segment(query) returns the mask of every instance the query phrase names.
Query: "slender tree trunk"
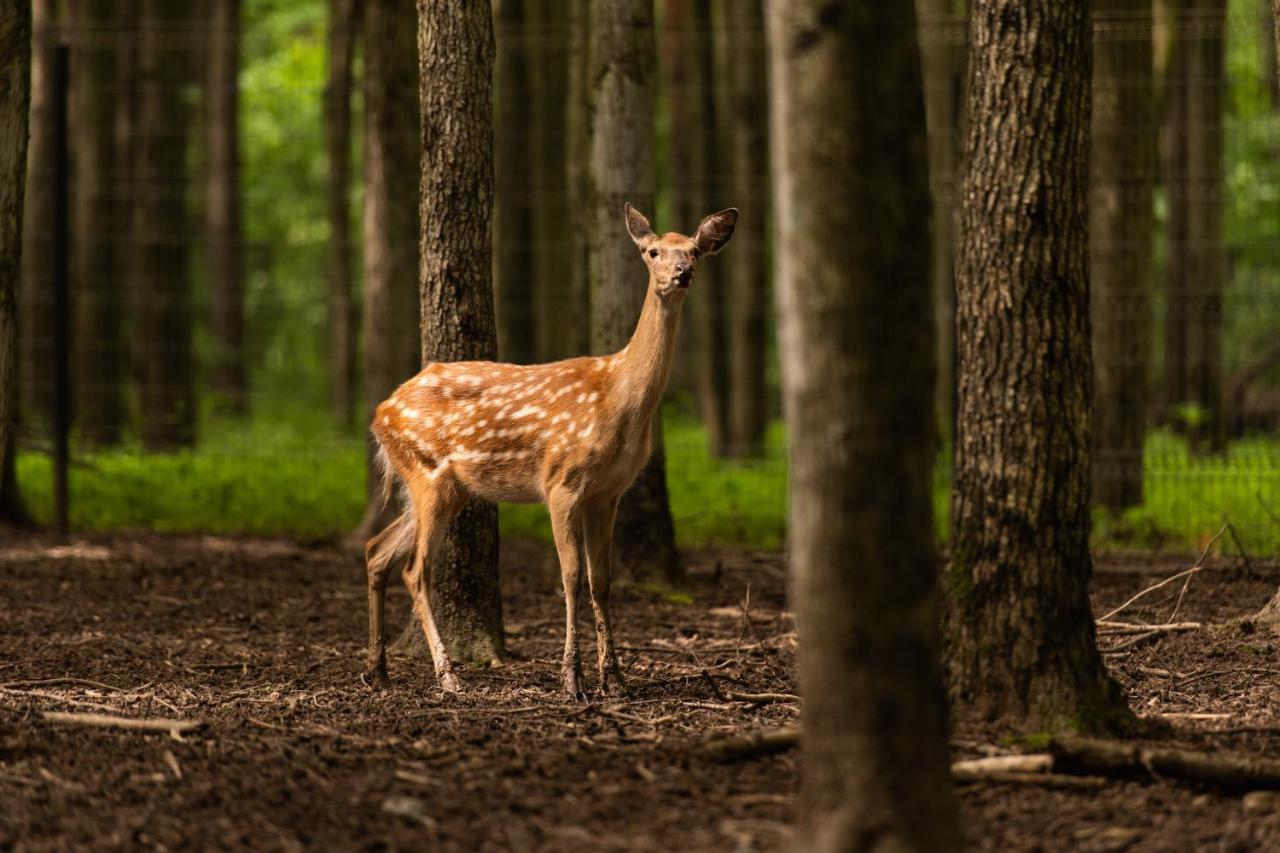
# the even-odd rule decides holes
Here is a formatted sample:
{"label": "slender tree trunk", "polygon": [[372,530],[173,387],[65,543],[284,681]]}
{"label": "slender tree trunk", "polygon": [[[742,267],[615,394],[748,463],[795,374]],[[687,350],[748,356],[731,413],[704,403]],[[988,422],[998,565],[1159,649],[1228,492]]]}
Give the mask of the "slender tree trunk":
{"label": "slender tree trunk", "polygon": [[522,364],[533,363],[536,346],[533,233],[531,99],[532,89],[529,78],[533,70],[528,57],[528,36],[524,3],[520,0],[495,0],[496,47],[496,103],[494,157],[496,196],[494,231],[495,252],[494,279],[499,356],[503,361]]}
{"label": "slender tree trunk", "polygon": [[1089,598],[1091,356],[1090,352],[1087,205],[1091,53],[1089,3],[1084,0],[975,0],[970,25],[968,127],[957,287],[959,383],[951,564],[946,575],[949,666],[953,699],[983,713],[1050,727],[1098,730],[1119,728],[1132,720],[1119,688],[1106,672],[1097,650]]}
{"label": "slender tree trunk", "polygon": [[192,80],[191,53],[195,44],[192,12],[188,7],[163,0],[142,0],[137,52],[140,85],[136,139],[135,273],[138,283],[136,338],[140,349],[142,440],[147,449],[164,451],[192,445],[195,439],[196,409],[193,369],[192,310],[188,265],[186,190],[186,152],[188,115],[186,89]]}
{"label": "slender tree trunk", "polygon": [[328,200],[329,240],[328,287],[330,397],[336,419],[342,424],[350,424],[355,414],[356,346],[353,295],[354,262],[351,234],[350,196],[352,135],[351,122],[351,97],[354,86],[353,59],[361,4],[356,0],[329,0],[328,77],[326,92],[326,123],[329,166]]}
{"label": "slender tree trunk", "polygon": [[[366,0],[364,15],[364,300],[362,316],[363,361],[365,401],[369,421],[376,406],[418,369],[421,339],[418,316],[419,152],[418,148],[419,96],[416,32],[416,6],[414,0]],[[395,515],[397,507],[384,504],[370,443],[368,474],[369,498],[366,514],[356,535],[362,542],[383,528]]]}
{"label": "slender tree trunk", "polygon": [[[646,0],[595,0],[591,52],[592,145],[591,166],[594,208],[592,262],[592,345],[595,352],[617,351],[627,344],[633,331],[645,293],[643,264],[624,226],[623,208],[628,201],[642,211],[653,211],[655,177],[654,154],[654,40],[652,4]],[[619,560],[638,576],[658,574],[677,580],[684,572],[677,548],[667,492],[661,411],[654,418],[652,456],[621,501],[614,531]]]}
{"label": "slender tree trunk", "polygon": [[935,411],[942,435],[948,441],[954,439],[955,383],[955,260],[958,216],[957,195],[965,65],[963,4],[953,0],[916,0],[919,17],[926,110],[929,133],[930,163],[929,170],[932,201],[932,271],[935,323],[937,335],[937,375]]}
{"label": "slender tree trunk", "polygon": [[[725,177],[732,163],[720,140],[721,121],[718,113],[716,62],[711,0],[665,0],[662,39],[666,77],[664,83],[670,119],[672,197],[677,229],[692,230],[706,213],[727,207]],[[707,433],[709,449],[715,456],[725,456],[729,434],[730,406],[727,305],[724,277],[720,268],[709,265],[698,272],[698,297],[689,307],[695,353],[693,371],[699,411]]]}
{"label": "slender tree trunk", "polygon": [[89,446],[111,446],[122,441],[126,415],[124,393],[128,355],[123,332],[125,290],[120,272],[118,153],[114,131],[118,84],[117,70],[119,13],[112,0],[80,0],[69,5],[72,38],[71,111],[73,120],[71,150],[75,179],[72,215],[72,275],[76,284],[74,413],[79,435]]}
{"label": "slender tree trunk", "polygon": [[1115,512],[1143,503],[1143,459],[1152,339],[1151,285],[1154,235],[1153,190],[1156,167],[1157,127],[1154,108],[1151,0],[1099,0],[1094,17],[1094,49],[1090,229],[1095,419],[1095,440],[1093,502]]}
{"label": "slender tree trunk", "polygon": [[592,191],[590,168],[591,147],[590,86],[588,75],[591,71],[590,54],[591,3],[569,0],[568,18],[569,34],[565,114],[565,191],[568,199],[567,232],[568,265],[564,273],[569,289],[569,303],[563,307],[568,326],[566,340],[572,341],[571,356],[587,352],[591,345],[591,251],[595,212],[591,203]]}
{"label": "slender tree trunk", "polygon": [[[492,289],[491,213],[494,189],[493,172],[492,80],[494,44],[489,0],[418,0],[418,40],[421,144],[420,261],[420,294],[423,362],[495,358],[497,346]],[[474,498],[456,519],[434,567],[430,590],[432,610],[452,660],[471,662],[499,660],[505,655],[499,590],[497,507]],[[405,633],[423,634],[415,623]]]}
{"label": "slender tree trunk", "polygon": [[[1280,0],[1271,0],[1272,12],[1272,35],[1274,39],[1274,51],[1273,55],[1276,59],[1277,65],[1277,71],[1280,75]],[[1280,92],[1280,78],[1277,79],[1277,87],[1274,91]]]}
{"label": "slender tree trunk", "polygon": [[[716,31],[721,34],[721,106],[718,110],[724,137],[724,164],[729,173],[727,199],[741,210],[735,231],[734,252],[727,257],[721,279],[727,343],[727,408],[725,452],[731,456],[745,457],[762,455],[768,419],[768,392],[766,383],[768,344],[766,323],[769,304],[766,214],[769,207],[768,178],[768,112],[762,0],[717,0]],[[725,206],[718,202],[710,210]]]}
{"label": "slender tree trunk", "polygon": [[1272,71],[1280,60],[1280,31],[1278,31],[1276,18],[1277,0],[1259,0],[1257,8],[1260,34],[1260,49],[1267,88],[1273,108],[1280,108],[1280,81]]}
{"label": "slender tree trunk", "polygon": [[534,0],[526,4],[527,57],[530,68],[533,137],[531,177],[534,257],[532,282],[536,309],[537,357],[544,362],[581,355],[587,350],[585,275],[575,276],[571,251],[572,205],[568,182],[568,155],[572,145],[568,135],[570,102],[566,100],[566,92],[571,90],[570,72],[572,44],[569,0]]}
{"label": "slender tree trunk", "polygon": [[929,206],[926,133],[915,20],[911,0],[883,0],[831,14],[820,0],[770,0],[769,23],[774,180],[778,229],[778,304],[785,410],[790,431],[790,559],[800,635],[799,678],[805,700],[801,850],[960,850],[956,804],[950,788],[946,717],[938,663],[936,571],[931,505],[934,355],[928,252]]}
{"label": "slender tree trunk", "polygon": [[0,522],[23,520],[25,516],[13,474],[16,449],[17,408],[17,297],[23,245],[23,214],[28,154],[28,125],[30,113],[31,77],[32,11],[27,0],[8,0],[0,5]]}
{"label": "slender tree trunk", "polygon": [[32,0],[33,45],[32,49],[30,131],[24,207],[21,279],[19,285],[19,346],[20,378],[18,383],[22,421],[30,427],[49,419],[53,391],[50,310],[52,208],[50,203],[51,147],[47,119],[55,22],[53,16],[54,0]]}
{"label": "slender tree trunk", "polygon": [[240,180],[238,85],[241,0],[212,0],[207,98],[208,168],[206,199],[206,221],[209,249],[209,279],[211,310],[212,354],[211,384],[221,410],[237,415],[247,414],[249,404],[244,332],[244,267]]}

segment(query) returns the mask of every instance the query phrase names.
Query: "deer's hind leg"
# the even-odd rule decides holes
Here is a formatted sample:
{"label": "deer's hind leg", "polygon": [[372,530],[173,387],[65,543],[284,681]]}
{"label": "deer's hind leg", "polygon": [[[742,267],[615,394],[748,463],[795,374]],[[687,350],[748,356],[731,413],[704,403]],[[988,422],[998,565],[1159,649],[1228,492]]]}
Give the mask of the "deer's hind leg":
{"label": "deer's hind leg", "polygon": [[417,478],[409,485],[416,524],[416,545],[413,556],[403,572],[403,579],[412,597],[414,609],[422,625],[431,654],[439,686],[449,692],[460,692],[461,684],[453,673],[447,651],[441,638],[431,610],[429,593],[431,568],[449,527],[466,499],[456,481],[442,467],[433,472]]}
{"label": "deer's hind leg", "polygon": [[586,507],[583,516],[583,525],[588,568],[588,579],[596,629],[598,665],[601,693],[609,693],[611,682],[619,692],[626,692],[613,641],[610,610],[610,590],[612,575],[612,557],[613,531],[618,500],[611,499]]}
{"label": "deer's hind leg", "polygon": [[368,685],[374,689],[385,687],[388,681],[386,667],[384,625],[384,607],[386,583],[393,564],[398,560],[408,556],[414,545],[413,517],[408,511],[398,517],[380,533],[370,539],[366,547],[366,566],[368,585],[369,629],[368,659],[365,680]]}

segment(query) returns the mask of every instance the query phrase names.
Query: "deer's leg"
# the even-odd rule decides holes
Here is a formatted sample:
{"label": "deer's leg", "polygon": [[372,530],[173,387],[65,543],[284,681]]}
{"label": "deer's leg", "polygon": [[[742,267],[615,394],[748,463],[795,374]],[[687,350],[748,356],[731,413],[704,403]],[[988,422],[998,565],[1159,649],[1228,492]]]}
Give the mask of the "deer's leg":
{"label": "deer's leg", "polygon": [[462,686],[452,671],[450,661],[432,614],[429,597],[431,568],[449,526],[459,507],[457,501],[452,499],[443,489],[433,489],[424,494],[414,493],[417,527],[416,545],[413,557],[403,573],[403,579],[412,597],[414,609],[422,625],[431,654],[435,673],[440,687],[449,692],[460,692]]}
{"label": "deer's leg", "polygon": [[601,693],[608,693],[611,680],[620,692],[625,690],[622,674],[616,657],[611,628],[610,603],[610,590],[612,570],[612,542],[617,503],[615,499],[588,508],[584,513],[585,544],[588,563],[588,578],[593,609],[597,640],[598,665]]}
{"label": "deer's leg", "polygon": [[566,615],[566,636],[562,670],[564,690],[572,698],[581,697],[581,666],[577,638],[577,599],[581,584],[582,546],[582,527],[576,499],[568,490],[554,488],[547,503],[560,564],[565,597]]}
{"label": "deer's leg", "polygon": [[366,565],[368,585],[369,631],[368,657],[365,682],[374,689],[379,689],[387,685],[384,627],[384,607],[386,583],[392,564],[398,559],[404,556],[413,543],[410,515],[401,515],[366,544]]}

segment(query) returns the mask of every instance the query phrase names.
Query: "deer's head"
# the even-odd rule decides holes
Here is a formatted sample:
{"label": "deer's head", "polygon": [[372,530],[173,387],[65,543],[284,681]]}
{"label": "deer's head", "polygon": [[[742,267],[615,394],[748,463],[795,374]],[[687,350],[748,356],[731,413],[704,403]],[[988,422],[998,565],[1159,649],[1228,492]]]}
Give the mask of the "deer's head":
{"label": "deer's head", "polygon": [[672,231],[660,236],[654,233],[647,218],[628,203],[625,207],[627,228],[650,272],[650,285],[658,296],[667,299],[682,299],[690,284],[700,259],[705,256],[718,253],[732,236],[738,214],[737,208],[731,208],[705,216],[692,238]]}

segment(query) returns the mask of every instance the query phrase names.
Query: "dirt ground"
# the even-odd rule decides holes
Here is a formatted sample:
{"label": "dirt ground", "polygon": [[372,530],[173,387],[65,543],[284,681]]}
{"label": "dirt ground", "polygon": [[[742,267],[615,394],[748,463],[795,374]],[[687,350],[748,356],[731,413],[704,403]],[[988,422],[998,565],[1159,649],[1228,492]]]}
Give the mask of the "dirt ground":
{"label": "dirt ground", "polygon": [[[795,701],[740,701],[734,694],[793,693],[794,625],[785,608],[784,560],[780,555],[737,552],[694,553],[687,598],[625,583],[616,586],[615,611],[630,696],[571,704],[558,693],[563,608],[550,548],[534,543],[503,543],[504,602],[512,661],[499,669],[459,671],[468,691],[459,697],[440,693],[426,661],[391,657],[392,688],[374,695],[359,682],[365,632],[365,594],[361,560],[333,546],[201,538],[91,538],[66,548],[35,538],[0,542],[0,849],[165,848],[531,850],[772,850],[785,846],[795,814],[798,757],[792,752],[733,764],[716,763],[694,748],[709,734],[793,723],[799,716]],[[975,850],[1280,850],[1280,812],[1247,810],[1241,794],[1142,777],[1078,792],[1008,784],[970,784],[959,789],[966,834]],[[1180,744],[1280,755],[1278,638],[1235,625],[1148,638],[1107,657],[1140,714],[1167,720]],[[1280,584],[1280,566],[1210,561],[1183,595],[1177,621],[1224,622],[1256,610]],[[1102,612],[1190,563],[1182,559],[1102,557],[1094,597]],[[59,724],[42,717],[52,710],[203,721],[203,728],[180,736]],[[1008,736],[962,719],[953,727],[956,758],[1007,751]],[[1130,606],[1117,620],[1165,621],[1183,589],[1180,580]],[[394,584],[388,606],[393,625],[408,617],[408,596]],[[1103,637],[1105,649],[1134,639],[1124,635]]]}

